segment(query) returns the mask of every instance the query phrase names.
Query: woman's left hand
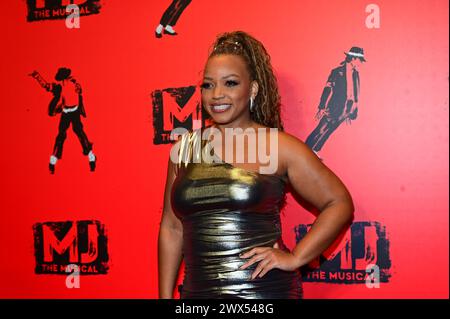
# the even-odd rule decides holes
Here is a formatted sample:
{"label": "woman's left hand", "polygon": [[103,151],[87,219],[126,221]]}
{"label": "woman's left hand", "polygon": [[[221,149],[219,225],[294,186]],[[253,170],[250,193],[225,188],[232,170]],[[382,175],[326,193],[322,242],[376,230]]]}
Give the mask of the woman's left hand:
{"label": "woman's left hand", "polygon": [[256,262],[259,262],[256,268],[251,277],[252,280],[257,277],[263,277],[270,269],[276,268],[287,271],[292,271],[300,267],[299,262],[295,256],[291,253],[279,249],[278,243],[275,243],[273,248],[267,247],[257,247],[252,249],[244,254],[240,255],[241,258],[252,258],[239,268],[241,270],[245,269]]}

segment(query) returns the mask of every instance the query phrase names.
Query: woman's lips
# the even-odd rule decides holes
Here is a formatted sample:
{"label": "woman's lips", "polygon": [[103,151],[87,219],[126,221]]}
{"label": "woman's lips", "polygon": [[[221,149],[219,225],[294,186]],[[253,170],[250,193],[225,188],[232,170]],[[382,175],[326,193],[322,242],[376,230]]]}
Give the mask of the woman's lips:
{"label": "woman's lips", "polygon": [[216,105],[211,105],[211,110],[216,113],[221,113],[225,112],[229,109],[231,108],[231,104],[218,104]]}

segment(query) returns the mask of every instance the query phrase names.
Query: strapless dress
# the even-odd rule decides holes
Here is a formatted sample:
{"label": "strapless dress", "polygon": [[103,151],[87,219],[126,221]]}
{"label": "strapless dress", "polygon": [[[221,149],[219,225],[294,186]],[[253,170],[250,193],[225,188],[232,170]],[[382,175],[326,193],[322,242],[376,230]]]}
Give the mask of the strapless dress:
{"label": "strapless dress", "polygon": [[193,144],[195,139],[192,132],[182,136],[180,153],[189,154],[190,162],[178,163],[177,174],[172,187],[171,200],[173,211],[183,224],[183,255],[185,266],[184,280],[180,290],[180,298],[185,299],[208,298],[217,299],[221,298],[268,299],[301,299],[303,294],[301,278],[299,271],[284,271],[276,268],[272,269],[262,277],[251,280],[251,276],[257,265],[257,262],[243,270],[238,269],[247,261],[238,255],[255,247],[271,247],[277,242],[281,249],[288,251],[281,238],[282,233],[280,215],[280,209],[284,202],[287,178],[274,174],[270,175],[240,168],[225,162],[192,162]]}

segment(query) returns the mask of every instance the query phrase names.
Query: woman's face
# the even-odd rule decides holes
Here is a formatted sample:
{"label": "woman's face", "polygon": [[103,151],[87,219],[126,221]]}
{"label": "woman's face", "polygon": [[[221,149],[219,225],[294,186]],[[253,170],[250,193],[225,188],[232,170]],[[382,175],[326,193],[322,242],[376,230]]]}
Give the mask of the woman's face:
{"label": "woman's face", "polygon": [[236,55],[226,54],[210,57],[205,67],[203,81],[201,86],[202,100],[203,106],[216,124],[237,127],[241,125],[248,125],[246,122],[250,121],[250,117],[249,104],[250,96],[255,97],[257,93],[257,84],[255,81],[251,82],[249,73],[243,58]]}

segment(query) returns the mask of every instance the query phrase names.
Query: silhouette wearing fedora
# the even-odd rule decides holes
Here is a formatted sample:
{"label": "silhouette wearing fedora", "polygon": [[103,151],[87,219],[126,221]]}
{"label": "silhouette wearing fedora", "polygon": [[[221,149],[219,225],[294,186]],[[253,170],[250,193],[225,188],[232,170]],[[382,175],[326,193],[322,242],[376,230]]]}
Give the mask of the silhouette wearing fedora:
{"label": "silhouette wearing fedora", "polygon": [[190,4],[191,0],[173,0],[169,7],[165,11],[160,21],[160,23],[157,27],[155,31],[155,35],[158,39],[162,37],[162,33],[174,36],[178,34],[173,28],[178,20],[181,14],[189,4]]}
{"label": "silhouette wearing fedora", "polygon": [[315,129],[309,135],[305,143],[320,157],[318,153],[332,133],[336,130],[344,120],[349,124],[357,118],[360,87],[359,68],[362,62],[366,62],[363,49],[358,47],[353,47],[347,52],[343,52],[346,56],[345,60],[339,64],[340,66],[332,70],[329,76],[325,87],[323,90],[315,119],[320,121]]}
{"label": "silhouette wearing fedora", "polygon": [[86,113],[83,105],[82,90],[80,84],[72,77],[70,69],[63,67],[58,69],[54,79],[59,83],[47,83],[43,85],[47,90],[52,92],[54,96],[49,105],[48,112],[49,116],[54,116],[59,113],[61,113],[58,132],[53,149],[53,153],[50,158],[49,168],[50,173],[54,174],[57,160],[62,158],[63,145],[67,135],[66,132],[71,123],[74,132],[77,136],[82,146],[83,154],[88,156],[89,160],[89,166],[91,171],[95,170],[97,159],[92,150],[92,144],[88,139],[84,131],[80,116],[86,117]]}

